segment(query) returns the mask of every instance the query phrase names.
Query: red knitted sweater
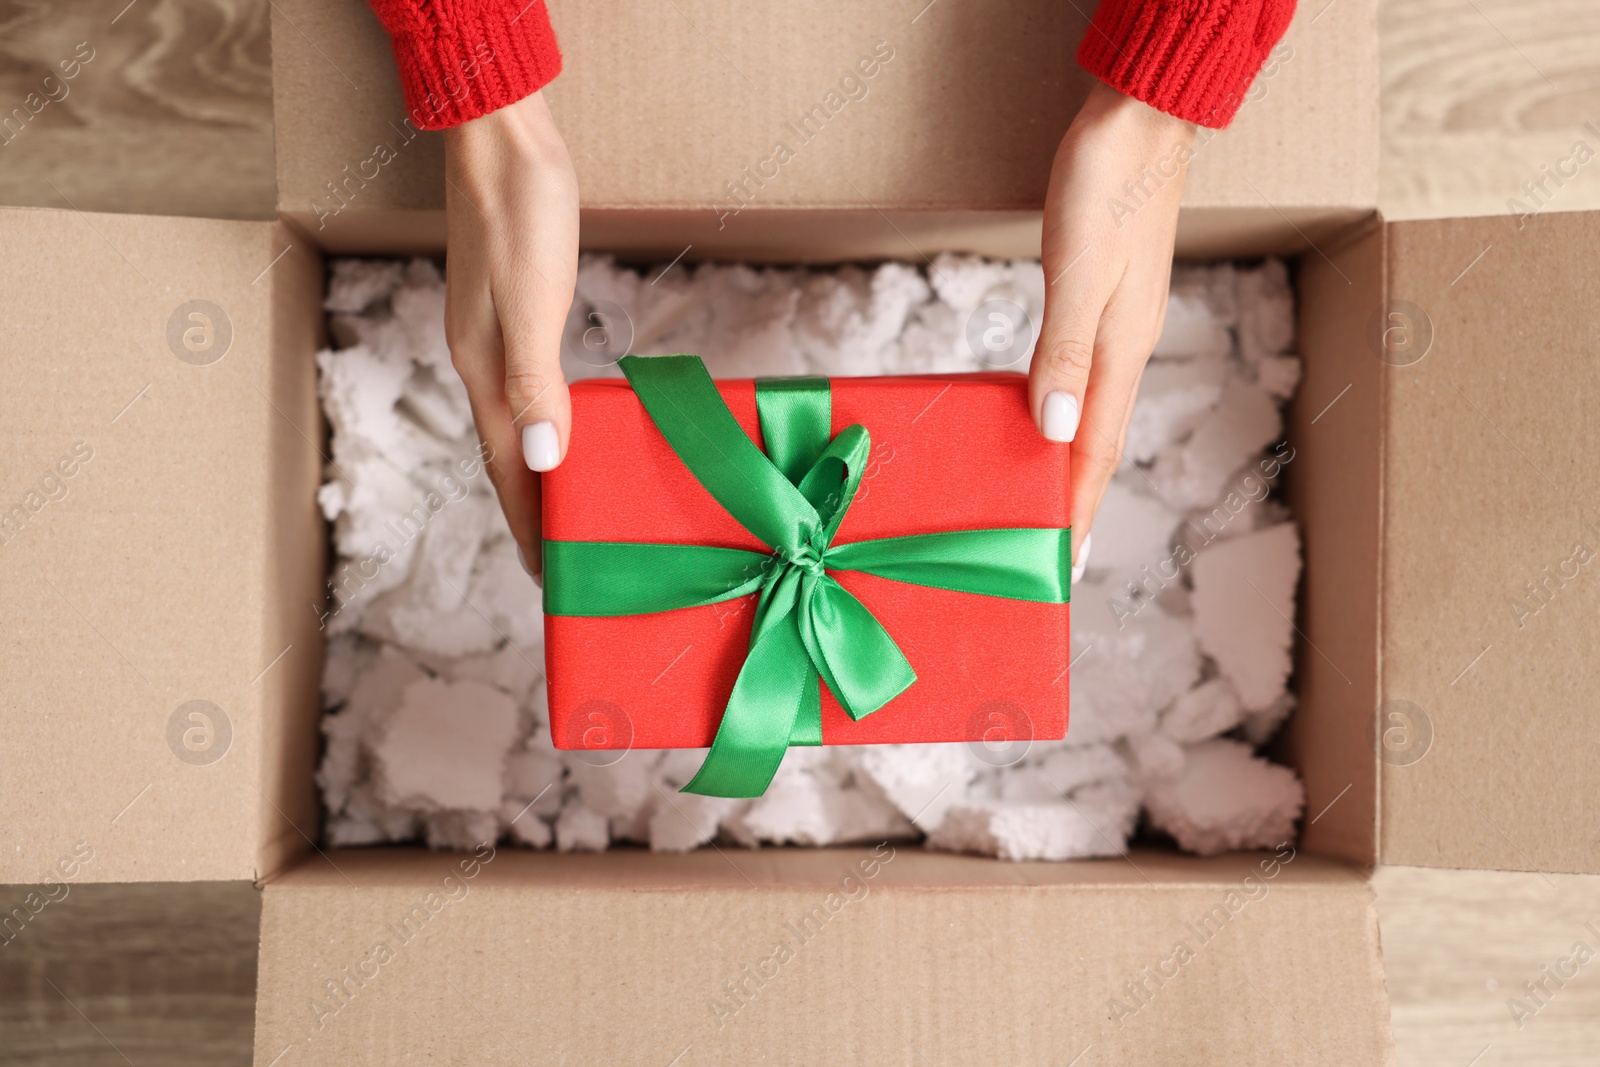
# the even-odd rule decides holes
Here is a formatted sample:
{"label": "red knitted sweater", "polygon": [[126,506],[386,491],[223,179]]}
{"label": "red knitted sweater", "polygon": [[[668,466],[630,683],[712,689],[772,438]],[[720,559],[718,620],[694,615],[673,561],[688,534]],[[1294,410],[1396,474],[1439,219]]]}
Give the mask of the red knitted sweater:
{"label": "red knitted sweater", "polygon": [[[1076,55],[1081,65],[1108,85],[1174,116],[1217,129],[1228,124],[1267,56],[1289,24],[1296,0],[1102,0]],[[542,88],[560,72],[561,58],[543,0],[369,0],[392,38],[400,75],[415,126],[434,129],[457,125],[516,101]]]}

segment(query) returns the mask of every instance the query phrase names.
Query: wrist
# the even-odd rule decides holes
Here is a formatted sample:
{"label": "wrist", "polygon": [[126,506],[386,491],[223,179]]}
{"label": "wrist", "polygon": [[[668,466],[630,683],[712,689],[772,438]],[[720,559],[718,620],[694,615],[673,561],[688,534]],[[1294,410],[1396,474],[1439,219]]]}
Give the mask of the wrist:
{"label": "wrist", "polygon": [[447,155],[468,162],[495,162],[537,167],[560,165],[570,169],[571,164],[563,141],[541,92],[536,92],[518,101],[443,131]]}
{"label": "wrist", "polygon": [[1195,134],[1195,124],[1157,109],[1098,80],[1091,90],[1074,121],[1070,132],[1083,134],[1091,131],[1118,138],[1149,142],[1170,149],[1178,146],[1191,147]]}

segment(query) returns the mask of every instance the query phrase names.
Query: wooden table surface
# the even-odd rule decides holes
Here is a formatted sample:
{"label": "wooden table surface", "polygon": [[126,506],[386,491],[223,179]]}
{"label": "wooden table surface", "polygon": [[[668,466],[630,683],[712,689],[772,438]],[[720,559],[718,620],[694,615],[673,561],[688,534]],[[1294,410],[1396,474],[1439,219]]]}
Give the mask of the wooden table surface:
{"label": "wooden table surface", "polygon": [[[0,3],[0,108],[20,104],[63,59],[93,53],[67,91],[14,136],[0,139],[0,203],[240,218],[271,218],[274,197],[267,0],[13,0]],[[0,1062],[11,1064],[246,1064],[250,1057],[259,897],[248,884],[80,886],[0,951]],[[1524,184],[1567,157],[1580,139],[1600,153],[1600,0],[1387,0],[1381,11],[1383,99],[1381,207],[1390,219],[1515,212]],[[1404,1067],[1557,1066],[1600,1063],[1600,959],[1536,1004],[1522,989],[1582,941],[1599,950],[1600,878],[1386,867],[1375,875],[1399,1063]],[[1600,208],[1600,160],[1557,189],[1548,211]],[[22,891],[0,886],[0,902],[8,911]],[[1511,997],[1538,1011],[1515,1019]]]}

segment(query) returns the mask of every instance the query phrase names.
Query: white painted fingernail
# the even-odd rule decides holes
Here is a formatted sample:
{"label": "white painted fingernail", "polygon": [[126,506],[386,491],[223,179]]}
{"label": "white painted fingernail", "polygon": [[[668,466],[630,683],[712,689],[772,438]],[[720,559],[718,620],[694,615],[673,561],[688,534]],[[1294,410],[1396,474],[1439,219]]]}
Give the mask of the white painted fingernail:
{"label": "white painted fingernail", "polygon": [[516,553],[520,564],[524,570],[534,581],[541,589],[543,588],[542,577],[531,568],[520,544],[516,549]]}
{"label": "white painted fingernail", "polygon": [[1080,417],[1080,409],[1078,399],[1069,393],[1057,390],[1046,394],[1042,410],[1042,432],[1047,439],[1059,443],[1069,443],[1074,440]]}
{"label": "white painted fingernail", "polygon": [[522,433],[522,444],[525,462],[529,469],[542,472],[551,470],[557,466],[560,460],[558,435],[554,424],[549,421],[542,421],[524,427]]}
{"label": "white painted fingernail", "polygon": [[1085,536],[1078,557],[1078,561],[1072,566],[1071,579],[1073,584],[1080,583],[1086,570],[1092,546],[1092,531]]}

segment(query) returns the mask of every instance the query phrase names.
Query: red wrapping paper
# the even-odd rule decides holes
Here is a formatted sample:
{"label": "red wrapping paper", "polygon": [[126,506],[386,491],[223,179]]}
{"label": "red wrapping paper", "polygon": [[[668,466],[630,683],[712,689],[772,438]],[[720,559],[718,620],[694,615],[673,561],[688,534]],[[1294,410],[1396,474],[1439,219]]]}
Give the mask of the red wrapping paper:
{"label": "red wrapping paper", "polygon": [[[832,434],[859,421],[871,434],[870,465],[833,543],[964,529],[1068,525],[1069,448],[1041,438],[1028,412],[1026,378],[1015,374],[988,374],[832,379]],[[1050,740],[1065,737],[1068,716],[1069,606],[959,593],[842,571],[830,573],[884,625],[917,673],[917,682],[888,705],[853,722],[823,684],[821,713],[824,744]],[[747,651],[756,596],[718,604],[646,615],[598,618],[546,616],[544,640],[553,744],[564,749],[709,747]],[[567,459],[543,478],[543,535],[550,540],[682,543],[770,552],[721,508],[672,451],[625,380],[591,380],[572,384],[573,425]],[[716,382],[735,419],[759,446],[761,440],[753,380]]]}

